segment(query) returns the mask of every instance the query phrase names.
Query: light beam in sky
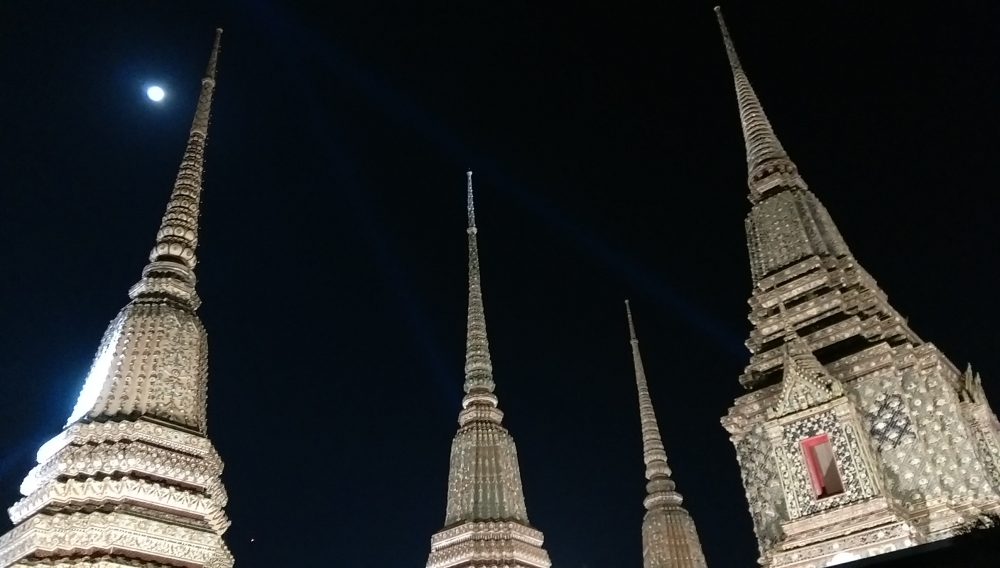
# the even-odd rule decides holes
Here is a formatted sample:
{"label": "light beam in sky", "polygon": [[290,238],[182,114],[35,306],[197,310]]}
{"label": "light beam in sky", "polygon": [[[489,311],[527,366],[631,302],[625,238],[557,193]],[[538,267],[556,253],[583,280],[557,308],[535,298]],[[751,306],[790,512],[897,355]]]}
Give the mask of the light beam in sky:
{"label": "light beam in sky", "polygon": [[151,100],[155,102],[159,102],[163,100],[166,94],[163,88],[156,85],[154,85],[147,88],[146,93],[147,97]]}

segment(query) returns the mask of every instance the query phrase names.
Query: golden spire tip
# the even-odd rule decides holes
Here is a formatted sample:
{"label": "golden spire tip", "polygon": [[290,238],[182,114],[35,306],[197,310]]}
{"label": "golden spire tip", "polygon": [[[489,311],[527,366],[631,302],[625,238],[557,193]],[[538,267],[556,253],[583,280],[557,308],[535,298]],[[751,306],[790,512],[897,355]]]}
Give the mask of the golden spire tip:
{"label": "golden spire tip", "polygon": [[629,299],[625,299],[625,303],[628,325],[629,326],[630,338],[633,341],[637,341],[637,338],[631,310],[630,305]]}
{"label": "golden spire tip", "polygon": [[469,169],[466,173],[467,177],[467,203],[468,225],[469,232],[475,232],[476,226],[475,219],[474,202],[472,178],[473,172]]}
{"label": "golden spire tip", "polygon": [[728,29],[720,6],[716,6],[714,9],[723,38],[728,57],[732,68],[734,71],[741,68],[741,64],[733,42]]}

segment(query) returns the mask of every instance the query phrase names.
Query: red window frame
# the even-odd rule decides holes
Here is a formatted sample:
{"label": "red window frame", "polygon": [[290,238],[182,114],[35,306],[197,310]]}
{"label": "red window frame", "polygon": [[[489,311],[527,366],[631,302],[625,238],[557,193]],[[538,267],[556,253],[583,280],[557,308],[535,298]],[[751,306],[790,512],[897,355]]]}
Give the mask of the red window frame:
{"label": "red window frame", "polygon": [[825,433],[802,440],[801,445],[804,457],[811,481],[814,495],[817,498],[823,498],[843,493],[843,483],[839,473],[839,469],[835,458],[831,464],[834,469],[840,486],[832,491],[827,487],[826,482],[818,456],[816,452],[816,448],[824,444],[830,445],[832,451],[832,443],[828,434]]}

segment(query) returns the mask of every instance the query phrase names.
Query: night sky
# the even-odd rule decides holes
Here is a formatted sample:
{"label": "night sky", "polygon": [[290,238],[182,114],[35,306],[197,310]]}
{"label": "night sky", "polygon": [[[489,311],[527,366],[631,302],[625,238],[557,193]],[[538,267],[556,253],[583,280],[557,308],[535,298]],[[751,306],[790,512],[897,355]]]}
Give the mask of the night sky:
{"label": "night sky", "polygon": [[[422,566],[444,517],[448,458],[462,393],[466,298],[465,175],[474,169],[486,311],[500,404],[518,447],[529,516],[558,568],[640,567],[644,484],[637,405],[622,300],[631,297],[653,397],[676,480],[696,523],[712,566],[753,566],[757,551],[733,449],[718,421],[740,391],[750,279],[742,219],[748,211],[744,152],[731,77],[710,2],[403,2],[386,0],[297,7],[275,2],[7,2],[0,3],[0,234],[4,258],[0,287],[0,505],[10,506],[40,444],[58,432],[69,414],[102,334],[145,264],[182,152],[215,26],[225,27],[208,156],[198,269],[202,316],[210,336],[209,433],[225,461],[231,526],[226,538],[241,568],[310,564],[367,568]],[[741,1],[723,5],[743,63],[785,147],[856,253],[921,337],[940,346],[959,367],[974,361],[995,404],[1000,404],[1000,296],[997,287],[1000,127],[1000,11],[994,1],[921,8],[918,3]],[[156,82],[169,93],[159,106],[144,98],[145,85]]]}

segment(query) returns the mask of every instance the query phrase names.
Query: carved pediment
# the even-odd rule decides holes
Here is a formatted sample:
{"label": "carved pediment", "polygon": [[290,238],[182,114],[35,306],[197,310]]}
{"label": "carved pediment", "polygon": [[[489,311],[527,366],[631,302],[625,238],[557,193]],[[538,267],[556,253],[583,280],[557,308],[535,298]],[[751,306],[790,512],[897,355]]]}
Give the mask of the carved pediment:
{"label": "carved pediment", "polygon": [[813,407],[844,395],[843,385],[828,373],[815,356],[804,340],[799,337],[795,337],[786,342],[784,349],[782,388],[776,406],[767,412],[770,418],[782,416]]}

